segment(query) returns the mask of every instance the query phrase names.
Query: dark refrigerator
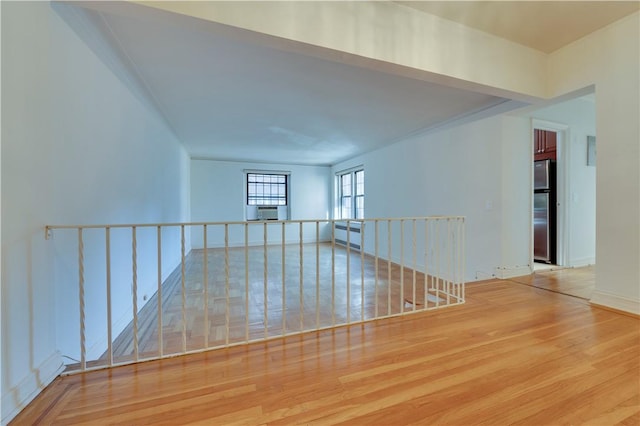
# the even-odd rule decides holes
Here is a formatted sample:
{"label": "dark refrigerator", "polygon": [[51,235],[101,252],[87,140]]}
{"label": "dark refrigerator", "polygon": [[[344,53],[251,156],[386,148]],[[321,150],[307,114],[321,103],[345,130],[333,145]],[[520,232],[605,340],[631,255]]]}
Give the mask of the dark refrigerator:
{"label": "dark refrigerator", "polygon": [[534,237],[534,261],[553,264],[556,264],[556,179],[555,175],[556,167],[556,162],[549,160],[534,161],[534,207],[533,211]]}

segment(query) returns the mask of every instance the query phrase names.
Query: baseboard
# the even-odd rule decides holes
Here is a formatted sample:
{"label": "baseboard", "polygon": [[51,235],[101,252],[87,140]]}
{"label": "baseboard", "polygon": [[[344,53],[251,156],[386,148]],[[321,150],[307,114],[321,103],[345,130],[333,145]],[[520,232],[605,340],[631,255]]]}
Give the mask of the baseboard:
{"label": "baseboard", "polygon": [[595,257],[584,257],[586,258],[582,258],[572,259],[570,260],[569,265],[571,267],[583,267],[591,265],[594,265],[596,260]]}
{"label": "baseboard", "polygon": [[[303,238],[303,244],[310,244],[318,242],[321,243],[329,243],[332,241],[329,239],[322,239],[318,240],[311,238]],[[264,240],[260,240],[256,241],[248,241],[248,247],[259,247],[264,246]],[[230,242],[228,245],[229,248],[242,248],[245,246],[244,241],[240,242]],[[300,243],[300,239],[285,239],[285,245],[291,245]],[[208,246],[209,249],[219,249],[225,247],[224,243],[220,244],[213,244],[209,243]],[[281,245],[281,240],[275,240],[273,241],[267,241],[267,246]],[[191,246],[191,250],[203,250],[203,246],[201,242],[200,244]]]}
{"label": "baseboard", "polygon": [[64,370],[64,367],[60,353],[57,351],[52,354],[26,377],[19,382],[16,386],[8,389],[6,394],[2,394],[2,425],[6,425]]}
{"label": "baseboard", "polygon": [[606,292],[595,290],[590,300],[591,304],[629,313],[640,317],[640,300],[632,299]]}
{"label": "baseboard", "polygon": [[494,276],[500,279],[507,279],[511,278],[525,275],[529,275],[533,273],[531,266],[527,265],[522,266],[504,267],[494,267]]}
{"label": "baseboard", "polygon": [[[359,251],[361,248],[360,244],[355,243],[350,241],[349,243],[349,247],[351,247],[351,249],[355,249],[355,250]],[[347,241],[345,240],[340,239],[336,238],[335,240],[336,244],[345,247],[347,247]]]}

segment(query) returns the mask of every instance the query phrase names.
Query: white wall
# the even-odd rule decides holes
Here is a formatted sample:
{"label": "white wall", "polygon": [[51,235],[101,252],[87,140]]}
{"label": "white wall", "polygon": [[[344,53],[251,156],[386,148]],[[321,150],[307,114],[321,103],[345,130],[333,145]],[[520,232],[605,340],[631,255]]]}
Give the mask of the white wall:
{"label": "white wall", "polygon": [[[42,225],[54,222],[164,221],[185,219],[189,192],[177,182],[189,182],[189,164],[183,151],[161,122],[138,103],[50,10],[48,4],[2,2],[3,121],[2,134],[2,417],[5,422],[36,388],[45,386],[60,364],[54,350],[60,335],[55,328],[56,312],[51,301],[55,300],[51,277],[60,268],[50,245],[42,240]],[[265,31],[356,54],[359,61],[368,57],[425,70],[419,77],[452,82],[451,77],[468,80],[467,86],[489,85],[483,89],[497,94],[509,91],[555,97],[595,84],[597,104],[598,172],[597,177],[597,264],[596,302],[640,313],[640,126],[640,80],[640,16],[639,12],[547,56],[491,37],[480,40],[472,30],[400,8],[393,9],[395,20],[382,13],[392,6],[384,3],[320,5],[327,19],[315,20],[322,32],[290,17],[300,8],[317,6],[295,2],[277,6],[292,9],[280,19],[266,20],[261,13],[233,15],[240,19],[245,16],[270,28]],[[355,159],[366,166],[368,188],[379,183],[381,191],[367,191],[367,215],[458,214],[467,215],[468,280],[477,272],[491,273],[491,268],[521,264],[518,252],[507,258],[512,225],[506,211],[521,212],[524,201],[505,200],[513,188],[504,180],[512,177],[510,151],[523,148],[504,145],[509,133],[520,135],[518,120],[509,122],[504,116],[421,137]],[[496,52],[503,53],[500,60],[513,59],[504,66],[495,64]],[[457,43],[441,35],[455,32]],[[381,34],[390,43],[374,43]],[[159,160],[160,168],[150,167],[152,159]],[[470,54],[485,58],[482,66]],[[345,34],[334,32],[337,27],[350,30]],[[420,28],[428,28],[432,36],[426,37]],[[460,47],[465,46],[465,54],[454,54]],[[409,71],[388,65],[394,72]],[[365,14],[346,8],[364,8]],[[202,7],[194,3],[178,7]]]}
{"label": "white wall", "polygon": [[[191,163],[191,222],[245,221],[245,184],[244,170],[270,170],[290,172],[290,220],[330,219],[330,168],[322,166],[309,166],[251,163],[193,159]],[[220,246],[224,244],[223,228],[210,227],[207,243],[209,247]],[[230,230],[230,246],[244,243],[244,232],[241,226],[237,226]],[[251,225],[249,244],[260,244],[263,240],[262,226]],[[203,232],[201,227],[192,229],[192,248],[203,248]],[[305,241],[315,241],[315,227],[310,225],[305,228],[304,237]],[[274,228],[270,235],[275,241],[281,234]],[[297,238],[298,231],[290,228],[291,241]],[[321,240],[327,238],[326,226],[322,226]]]}
{"label": "white wall", "polygon": [[[366,217],[393,217],[447,214],[467,216],[467,281],[495,276],[503,278],[530,273],[531,215],[531,123],[529,116],[504,115],[430,134],[396,144],[340,164],[333,168],[334,172],[361,164],[365,165],[366,181]],[[594,256],[595,232],[594,224],[595,182],[594,168],[586,166],[584,155],[586,151],[586,135],[595,132],[594,105],[582,100],[575,100],[532,113],[536,117],[569,125],[572,148],[569,152],[571,165],[570,188],[572,207],[570,218],[571,264],[582,264]]]}
{"label": "white wall", "polygon": [[[332,167],[334,172],[360,164],[365,166],[365,218],[372,218],[447,215],[461,215],[466,217],[466,280],[470,281],[494,276],[498,267],[504,269],[510,265],[527,265],[528,249],[509,251],[510,259],[503,259],[503,227],[506,221],[526,222],[528,205],[519,206],[519,215],[515,219],[505,216],[505,211],[510,212],[516,208],[508,207],[509,203],[518,203],[503,186],[503,161],[511,162],[511,158],[503,159],[503,143],[510,144],[509,150],[528,151],[526,138],[514,139],[504,137],[511,118],[493,117],[453,128],[424,135],[389,146]],[[517,171],[527,180],[529,171],[525,168]]]}
{"label": "white wall", "polygon": [[[45,2],[2,3],[2,210],[2,422],[6,422],[55,376],[61,364],[59,349],[77,356],[77,329],[77,281],[75,237],[56,230],[53,240],[45,241],[43,227],[48,224],[59,224],[178,221],[188,219],[188,196],[189,162],[185,151],[160,118],[137,100]],[[90,316],[87,320],[88,346],[98,344],[103,332],[95,323],[104,321],[102,307],[104,291],[88,289],[86,296]],[[130,276],[122,278],[114,271],[114,319],[130,314]],[[96,289],[105,288],[98,266],[103,260],[101,249],[87,246],[87,284]],[[130,261],[131,251],[119,250],[116,235],[113,259],[115,267]],[[141,253],[153,245],[153,240],[141,235],[139,243]],[[176,249],[166,252],[166,267],[177,260]],[[141,270],[140,285],[149,287]],[[175,232],[166,239],[178,240]]]}
{"label": "white wall", "polygon": [[640,110],[640,11],[636,13],[610,25],[551,54],[549,58],[549,86],[551,95],[560,95],[595,84],[596,92],[596,133],[598,148],[596,183],[597,198],[596,203],[596,290],[591,301],[640,314],[640,212],[640,123],[638,119]]}
{"label": "white wall", "polygon": [[[1,233],[2,227],[2,199],[1,195],[2,181],[2,176],[1,169],[2,171],[1,160],[2,156],[1,151],[2,141],[2,137],[0,132],[0,243],[2,237]],[[3,347],[3,339],[0,338],[0,390],[3,382],[3,356],[4,352]],[[2,252],[2,244],[0,244],[0,290],[4,287],[2,275],[2,263],[1,259],[3,259]],[[2,95],[2,85],[1,81],[2,77],[2,56],[0,53],[0,99]],[[2,291],[0,291],[0,322],[3,318],[2,313]],[[0,401],[0,423],[4,417],[1,405],[1,398]],[[2,114],[1,112],[2,108],[0,104],[0,129],[2,129]],[[0,4],[0,27],[1,29],[2,15],[2,8]],[[0,31],[0,47],[2,44],[2,31]],[[1,322],[0,324],[0,334],[2,329]],[[4,394],[0,391],[0,398]],[[1,47],[0,48],[1,53]]]}
{"label": "white wall", "polygon": [[458,24],[387,2],[303,2],[263,3],[257,10],[254,4],[246,4],[246,13],[238,13],[236,6],[217,2],[163,2],[153,5],[159,8],[306,43],[303,47],[282,43],[268,37],[260,39],[263,43],[371,67],[436,82],[441,82],[523,100],[548,99],[561,96],[595,85],[597,102],[598,171],[597,176],[597,235],[596,302],[640,313],[640,192],[638,188],[640,181],[640,125],[637,118],[640,114],[640,36],[640,11],[609,25],[548,55],[468,28]]}
{"label": "white wall", "polygon": [[568,266],[582,266],[595,263],[596,243],[596,167],[587,166],[587,136],[596,136],[595,102],[586,98],[583,97],[564,102],[535,111],[530,116],[536,119],[544,120],[568,126],[568,143],[562,147],[562,152],[568,159],[559,166],[567,164],[568,196],[568,215],[567,219],[568,231]]}
{"label": "white wall", "polygon": [[595,255],[595,168],[586,166],[586,135],[595,132],[595,105],[584,100],[573,100],[537,111],[527,116],[507,115],[482,120],[404,141],[336,165],[333,172],[364,164],[366,180],[365,217],[397,217],[435,215],[466,215],[467,237],[467,280],[483,279],[492,276],[504,278],[530,273],[531,217],[531,116],[569,125],[571,146],[569,151],[571,207],[569,221],[570,265],[587,264]]}
{"label": "white wall", "polygon": [[496,276],[503,278],[524,275],[531,273],[531,256],[530,247],[532,247],[532,195],[531,191],[532,185],[531,179],[532,169],[531,124],[529,119],[506,115],[502,117],[502,182],[502,224],[501,228],[502,240],[502,262],[495,272]]}
{"label": "white wall", "polygon": [[[585,37],[549,55],[546,75],[547,79],[547,98],[560,97],[596,85],[597,139],[598,143],[596,219],[596,289],[592,302],[640,314],[640,190],[640,123],[637,118],[640,114],[640,36],[640,13],[635,13]],[[503,258],[500,275],[511,275],[511,270],[520,271],[530,261],[519,253],[523,237],[509,234],[530,228],[522,226],[529,220],[530,203],[522,199],[513,202],[503,198],[504,220],[503,226],[486,226],[488,233],[501,232],[503,236]],[[527,182],[530,186],[530,178],[514,172],[521,169],[511,164],[501,163],[504,173],[501,180],[494,180],[489,173],[488,182],[501,186],[506,193],[514,193],[513,188]],[[417,204],[432,205],[441,198],[446,206],[449,202],[448,197],[425,198],[418,201],[406,196],[406,190],[390,196],[392,200],[406,198],[408,204],[405,210],[414,211]],[[399,170],[399,165],[386,172],[391,178],[396,171],[407,177],[402,182],[409,187],[416,184],[410,178],[414,152],[406,152],[407,170]],[[517,139],[521,140],[525,125],[523,120],[511,117],[511,123],[502,128],[505,133],[514,133]],[[469,260],[468,275],[472,274],[469,267],[488,268],[492,263],[478,260]],[[467,165],[466,159],[452,159],[450,165]],[[530,138],[525,145],[518,145],[517,150],[530,149]],[[399,204],[391,202],[390,213],[396,213]],[[472,242],[468,240],[468,253],[474,253]],[[393,155],[389,160],[393,164],[400,160]],[[437,156],[444,161],[449,161],[449,155]],[[490,250],[499,246],[488,244],[486,248]],[[503,144],[503,150],[508,151],[513,148]],[[573,252],[575,262],[581,254]],[[481,217],[480,211],[475,211],[474,216]],[[367,199],[367,207],[371,207],[371,200]],[[362,162],[362,158],[357,158],[354,163]],[[371,182],[370,171],[366,181]],[[515,209],[515,215],[506,213]],[[506,179],[517,179],[513,183]],[[505,156],[504,161],[512,161]]]}

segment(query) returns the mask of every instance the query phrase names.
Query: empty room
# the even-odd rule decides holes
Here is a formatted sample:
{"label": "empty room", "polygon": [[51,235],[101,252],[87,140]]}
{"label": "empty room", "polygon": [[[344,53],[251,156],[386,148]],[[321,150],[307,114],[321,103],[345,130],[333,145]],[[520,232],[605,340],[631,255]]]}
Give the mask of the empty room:
{"label": "empty room", "polygon": [[4,1],[0,4],[2,52],[1,229],[1,422],[5,424],[634,424],[640,422],[640,78],[640,2],[476,2],[400,1],[164,2]]}

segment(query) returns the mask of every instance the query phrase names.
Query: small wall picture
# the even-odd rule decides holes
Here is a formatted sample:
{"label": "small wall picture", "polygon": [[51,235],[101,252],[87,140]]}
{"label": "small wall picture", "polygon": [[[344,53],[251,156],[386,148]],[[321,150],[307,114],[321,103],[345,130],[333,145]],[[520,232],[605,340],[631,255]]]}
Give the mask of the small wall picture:
{"label": "small wall picture", "polygon": [[596,164],[596,140],[595,136],[587,136],[587,166],[595,166]]}

